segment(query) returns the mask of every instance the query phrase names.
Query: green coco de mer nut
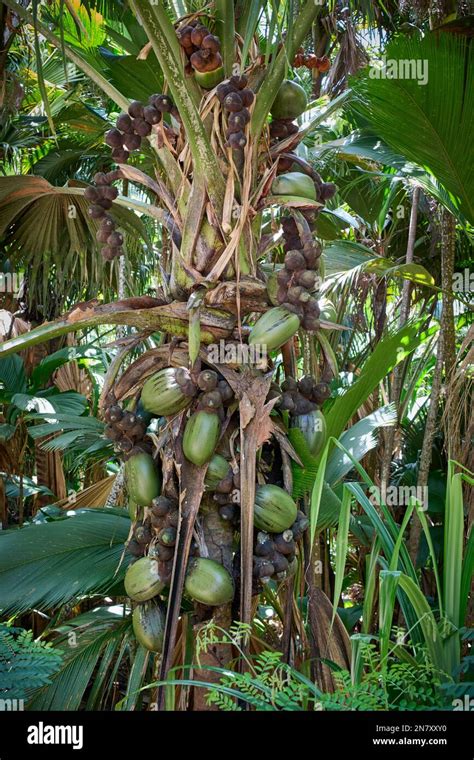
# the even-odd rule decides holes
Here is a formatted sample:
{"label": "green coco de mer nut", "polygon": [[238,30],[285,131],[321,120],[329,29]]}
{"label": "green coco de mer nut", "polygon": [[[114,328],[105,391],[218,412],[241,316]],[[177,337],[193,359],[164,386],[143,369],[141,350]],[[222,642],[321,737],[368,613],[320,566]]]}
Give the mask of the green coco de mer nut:
{"label": "green coco de mer nut", "polygon": [[150,454],[144,452],[130,457],[125,464],[125,480],[130,501],[137,506],[147,506],[159,495],[161,488],[161,475],[153,458]]}
{"label": "green coco de mer nut", "polygon": [[307,97],[305,91],[298,83],[291,80],[284,80],[280,86],[272,106],[271,111],[273,118],[278,119],[294,119],[301,115],[306,110],[307,104]]}
{"label": "green coco de mer nut", "polygon": [[315,410],[306,414],[298,415],[293,418],[292,427],[296,428],[300,430],[312,455],[315,456],[322,450],[326,441],[326,422],[323,413],[319,410]]}
{"label": "green coco de mer nut", "polygon": [[230,467],[229,462],[224,457],[219,454],[214,454],[210,460],[206,474],[205,481],[206,487],[210,489],[214,488],[228,475]]}
{"label": "green coco de mer nut", "polygon": [[215,561],[207,558],[197,558],[191,561],[185,581],[185,590],[188,596],[197,601],[208,606],[218,606],[229,603],[233,599],[234,593],[234,586],[232,577],[226,569],[222,565]]}
{"label": "green coco de mer nut", "polygon": [[128,596],[135,601],[140,602],[148,601],[159,594],[165,586],[158,569],[158,565],[157,561],[149,557],[143,557],[128,567],[124,580],[125,590]]}
{"label": "green coco de mer nut", "polygon": [[306,174],[297,171],[284,173],[276,177],[272,184],[272,192],[274,195],[293,196],[309,199],[315,201],[317,200],[316,186],[313,180]]}
{"label": "green coco de mer nut", "polygon": [[197,466],[202,466],[211,459],[218,441],[221,427],[218,415],[214,412],[198,411],[191,415],[186,424],[183,437],[183,451],[186,458],[191,462]]}
{"label": "green coco de mer nut", "polygon": [[255,496],[254,515],[254,525],[259,529],[271,533],[280,533],[288,529],[295,522],[297,515],[297,506],[289,494],[283,489],[278,486],[271,484],[266,484],[257,487]]}
{"label": "green coco de mer nut", "polygon": [[290,312],[284,307],[279,306],[270,309],[259,319],[251,330],[248,340],[249,345],[257,345],[265,346],[267,351],[276,350],[286,343],[298,331],[300,324],[300,320],[298,316]]}
{"label": "green coco de mer nut", "polygon": [[176,369],[173,367],[167,367],[159,371],[147,379],[143,387],[140,399],[144,409],[148,412],[157,416],[167,416],[175,414],[182,410],[191,403],[191,397],[185,395],[182,390],[181,386],[177,383],[175,376]]}
{"label": "green coco de mer nut", "polygon": [[164,635],[166,615],[166,607],[159,601],[152,600],[138,605],[134,610],[132,616],[132,625],[135,637],[140,644],[150,651],[160,653],[162,650]]}

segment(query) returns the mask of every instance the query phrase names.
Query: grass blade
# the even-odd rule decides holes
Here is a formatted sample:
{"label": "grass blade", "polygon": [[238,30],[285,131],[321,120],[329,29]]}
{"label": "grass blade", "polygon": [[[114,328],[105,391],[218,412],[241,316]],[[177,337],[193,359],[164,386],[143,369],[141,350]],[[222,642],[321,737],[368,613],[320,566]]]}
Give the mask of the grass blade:
{"label": "grass blade", "polygon": [[352,495],[348,488],[344,488],[341,509],[337,531],[336,552],[336,562],[334,588],[333,607],[333,612],[331,626],[334,622],[337,610],[339,598],[342,590],[348,545],[348,540],[350,516],[351,511]]}

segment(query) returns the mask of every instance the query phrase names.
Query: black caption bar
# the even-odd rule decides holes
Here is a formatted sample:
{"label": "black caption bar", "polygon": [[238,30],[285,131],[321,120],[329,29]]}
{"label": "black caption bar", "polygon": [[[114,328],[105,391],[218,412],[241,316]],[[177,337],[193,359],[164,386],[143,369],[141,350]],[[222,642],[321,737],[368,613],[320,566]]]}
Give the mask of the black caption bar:
{"label": "black caption bar", "polygon": [[[384,712],[242,713],[171,713],[167,712],[127,713],[18,712],[4,711],[0,713],[0,760],[17,760],[24,757],[92,758],[102,751],[122,757],[129,750],[136,753],[138,736],[140,747],[148,751],[163,734],[163,726],[172,744],[180,748],[180,737],[185,737],[191,751],[196,732],[206,732],[205,736],[225,754],[226,746],[234,752],[238,742],[243,750],[242,723],[255,732],[251,736],[257,738],[259,732],[272,745],[276,742],[279,756],[287,748],[293,757],[300,741],[305,742],[312,755],[326,750],[354,757],[410,756],[420,758],[436,758],[449,757],[458,760],[471,760],[474,756],[472,736],[473,716],[471,712],[412,712],[388,713]],[[250,747],[254,740],[249,737]]]}

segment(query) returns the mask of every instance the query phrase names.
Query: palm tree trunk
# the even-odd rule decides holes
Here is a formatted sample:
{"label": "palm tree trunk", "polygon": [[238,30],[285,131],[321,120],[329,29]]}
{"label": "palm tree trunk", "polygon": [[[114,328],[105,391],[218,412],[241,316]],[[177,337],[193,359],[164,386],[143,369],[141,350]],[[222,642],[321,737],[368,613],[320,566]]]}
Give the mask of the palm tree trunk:
{"label": "palm tree trunk", "polygon": [[[217,504],[209,498],[202,502],[203,515],[200,521],[202,530],[202,539],[209,558],[219,562],[232,574],[232,553],[233,529],[232,524],[223,520],[219,514]],[[209,667],[226,667],[232,657],[232,648],[228,642],[212,644],[207,650],[200,655],[199,660],[201,667],[194,670],[194,679],[218,684],[221,675],[207,669]],[[231,605],[225,605],[213,609],[213,620],[216,626],[225,630],[230,628],[232,621]],[[218,706],[209,706],[206,701],[207,690],[200,688],[195,688],[193,694],[193,711],[218,711]],[[197,636],[202,623],[197,623],[194,627],[195,636]]]}
{"label": "palm tree trunk", "polygon": [[116,476],[111,489],[105,505],[107,507],[115,507],[117,504],[118,498],[124,486],[124,464],[122,464]]}
{"label": "palm tree trunk", "polygon": [[[446,371],[446,378],[451,373],[455,362],[455,354],[452,287],[454,266],[455,244],[455,226],[453,217],[444,207],[440,212],[442,292],[442,310],[436,360],[430,397],[430,405],[427,417],[422,448],[419,465],[417,486],[423,489],[427,486],[432,457],[432,445],[437,430],[438,410],[442,391],[443,373],[443,367]],[[421,533],[421,523],[415,516],[411,525],[408,547],[411,558],[415,565],[418,554]],[[447,445],[452,446],[451,441]]]}
{"label": "palm tree trunk", "polygon": [[[398,418],[403,376],[403,364],[398,364],[393,371],[392,392],[392,401],[395,405],[397,409],[397,424],[386,429],[385,440],[384,455],[381,470],[381,487],[384,494],[389,483],[391,462],[393,453],[395,438],[400,421]],[[414,256],[414,249],[416,238],[416,232],[420,189],[417,185],[414,190],[413,195],[409,226],[406,256],[405,260],[407,264],[412,263]],[[410,307],[411,285],[411,281],[405,280],[403,284],[402,298],[400,309],[400,328],[404,325],[408,319]]]}
{"label": "palm tree trunk", "polygon": [[[442,259],[443,316],[444,334],[444,364],[446,395],[446,404],[450,406],[450,397],[451,382],[456,366],[456,343],[454,313],[453,283],[456,233],[455,228],[455,218],[444,208],[441,213]],[[458,459],[460,454],[460,436],[455,415],[448,415],[445,419],[445,447],[450,458]]]}

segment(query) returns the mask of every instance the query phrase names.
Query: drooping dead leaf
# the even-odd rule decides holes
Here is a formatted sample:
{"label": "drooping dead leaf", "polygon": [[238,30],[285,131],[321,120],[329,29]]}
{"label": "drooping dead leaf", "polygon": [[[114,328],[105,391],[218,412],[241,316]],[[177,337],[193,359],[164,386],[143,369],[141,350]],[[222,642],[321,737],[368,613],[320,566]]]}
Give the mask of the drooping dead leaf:
{"label": "drooping dead leaf", "polygon": [[276,421],[272,421],[272,432],[279,444],[281,449],[287,453],[300,467],[304,467],[304,466],[295,450],[289,441],[286,432]]}
{"label": "drooping dead leaf", "polygon": [[254,416],[255,414],[255,408],[251,402],[247,394],[244,393],[239,405],[240,419],[240,424],[242,429],[245,429]]}

